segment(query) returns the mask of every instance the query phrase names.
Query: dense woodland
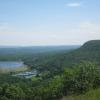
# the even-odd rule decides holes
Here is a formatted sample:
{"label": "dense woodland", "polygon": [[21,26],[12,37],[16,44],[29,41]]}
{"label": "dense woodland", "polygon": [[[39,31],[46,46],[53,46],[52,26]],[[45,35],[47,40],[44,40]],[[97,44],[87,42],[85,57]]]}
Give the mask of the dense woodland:
{"label": "dense woodland", "polygon": [[100,46],[100,40],[93,40],[95,41],[90,41],[86,43],[81,47],[77,49],[69,51],[63,50],[59,52],[54,53],[56,52],[43,53],[39,53],[35,55],[30,54],[24,55],[17,54],[13,56],[9,55],[1,55],[0,58],[2,60],[20,60],[24,61],[24,63],[28,65],[30,69],[36,69],[41,73],[38,75],[30,79],[19,78],[11,76],[11,73],[1,74],[0,75],[0,100],[46,100],[59,100],[65,96],[76,95],[82,95],[94,89],[96,89],[100,87]]}

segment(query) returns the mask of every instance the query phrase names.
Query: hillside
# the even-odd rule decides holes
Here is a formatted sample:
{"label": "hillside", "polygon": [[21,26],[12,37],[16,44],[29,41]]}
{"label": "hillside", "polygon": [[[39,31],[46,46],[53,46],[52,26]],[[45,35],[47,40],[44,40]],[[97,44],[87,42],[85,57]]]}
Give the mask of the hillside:
{"label": "hillside", "polygon": [[90,50],[95,51],[96,49],[96,51],[100,50],[100,40],[91,40],[93,41],[89,41],[84,44],[81,48],[81,49],[86,50]]}
{"label": "hillside", "polygon": [[100,88],[98,89],[92,90],[84,94],[83,94],[76,96],[72,96],[62,97],[64,98],[60,100],[100,100]]}
{"label": "hillside", "polygon": [[86,42],[83,46],[78,49],[67,54],[67,52],[64,56],[64,60],[65,59],[63,63],[65,65],[69,64],[73,64],[81,61],[91,61],[99,63],[100,61],[100,40],[93,40]]}
{"label": "hillside", "polygon": [[93,40],[86,42],[84,45],[77,49],[70,52],[67,52],[56,56],[54,62],[53,60],[48,62],[48,63],[52,63],[52,64],[56,65],[56,64],[62,67],[72,66],[74,64],[78,63],[82,61],[91,61],[95,62],[100,63],[100,40]]}

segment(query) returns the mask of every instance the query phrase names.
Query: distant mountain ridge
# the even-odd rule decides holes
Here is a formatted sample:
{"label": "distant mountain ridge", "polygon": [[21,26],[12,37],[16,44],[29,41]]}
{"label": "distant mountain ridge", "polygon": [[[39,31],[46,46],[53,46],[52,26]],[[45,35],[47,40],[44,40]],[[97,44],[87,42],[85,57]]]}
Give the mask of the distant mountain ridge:
{"label": "distant mountain ridge", "polygon": [[14,54],[12,55],[17,54],[32,54],[39,53],[52,52],[57,52],[65,50],[69,50],[78,48],[80,46],[78,45],[70,45],[68,46],[27,46],[23,47],[17,46],[9,46],[11,47],[7,46],[1,46],[0,49],[0,55],[1,55]]}

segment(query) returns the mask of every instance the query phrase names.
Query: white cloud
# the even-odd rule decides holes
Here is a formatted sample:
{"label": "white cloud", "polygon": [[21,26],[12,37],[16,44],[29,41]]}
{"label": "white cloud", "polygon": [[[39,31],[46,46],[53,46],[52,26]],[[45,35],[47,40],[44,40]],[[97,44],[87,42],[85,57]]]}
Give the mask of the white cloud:
{"label": "white cloud", "polygon": [[[66,37],[68,36],[70,39],[70,40],[74,41],[73,40],[76,41],[78,42],[76,43],[81,43],[82,44],[87,41],[91,40],[95,40],[100,39],[100,24],[95,23],[91,22],[82,22],[78,24],[72,28],[67,29],[66,34],[65,38]],[[74,43],[76,42],[72,42]]]}
{"label": "white cloud", "polygon": [[100,33],[100,25],[96,24],[97,23],[88,22],[84,22],[80,24],[80,29],[84,30],[82,31],[87,31],[89,33],[95,33],[93,34],[98,33],[96,34]]}
{"label": "white cloud", "polygon": [[70,24],[64,25],[66,26],[63,31],[51,32],[23,32],[17,31],[13,31],[13,29],[11,30],[0,31],[0,45],[57,45],[66,44],[64,45],[71,44],[82,44],[87,41],[89,40],[100,39],[100,24],[95,23],[87,21],[85,22],[76,23],[73,25],[74,24],[68,25]]}
{"label": "white cloud", "polygon": [[66,6],[69,7],[80,7],[81,5],[81,3],[67,3]]}

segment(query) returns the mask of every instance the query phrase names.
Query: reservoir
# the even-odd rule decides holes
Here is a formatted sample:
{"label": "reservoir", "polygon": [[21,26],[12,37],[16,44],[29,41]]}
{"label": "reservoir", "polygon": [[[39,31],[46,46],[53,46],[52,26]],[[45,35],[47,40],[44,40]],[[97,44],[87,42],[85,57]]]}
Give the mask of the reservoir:
{"label": "reservoir", "polygon": [[[18,72],[17,74],[14,74],[12,76],[20,77],[20,78],[31,78],[31,77],[35,77],[37,75],[37,70],[27,71],[28,68],[28,66],[24,64],[24,62],[21,62],[21,61],[0,61],[0,73],[7,73],[7,72]],[[20,72],[21,70],[22,72]],[[19,72],[18,71],[19,71]]]}
{"label": "reservoir", "polygon": [[0,61],[0,68],[19,68],[25,65],[24,64],[23,62],[13,61]]}
{"label": "reservoir", "polygon": [[27,65],[23,64],[25,63],[21,61],[0,61],[0,70],[1,74],[3,71],[3,73],[8,72],[12,72],[15,71],[13,72],[20,71],[24,71],[28,69]]}

